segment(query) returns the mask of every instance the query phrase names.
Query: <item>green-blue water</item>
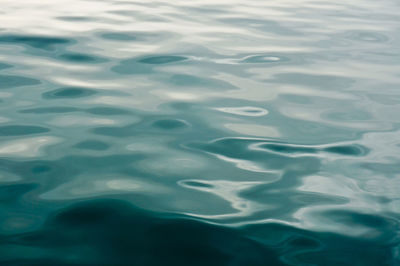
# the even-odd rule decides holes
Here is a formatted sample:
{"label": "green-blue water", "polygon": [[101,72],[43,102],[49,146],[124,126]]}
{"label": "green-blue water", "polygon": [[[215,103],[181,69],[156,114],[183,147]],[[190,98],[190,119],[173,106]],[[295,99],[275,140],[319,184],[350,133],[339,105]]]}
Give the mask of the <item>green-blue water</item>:
{"label": "green-blue water", "polygon": [[396,0],[313,1],[309,0],[213,0],[174,1],[64,0],[2,0],[0,12],[0,265],[386,265],[400,265],[400,3]]}

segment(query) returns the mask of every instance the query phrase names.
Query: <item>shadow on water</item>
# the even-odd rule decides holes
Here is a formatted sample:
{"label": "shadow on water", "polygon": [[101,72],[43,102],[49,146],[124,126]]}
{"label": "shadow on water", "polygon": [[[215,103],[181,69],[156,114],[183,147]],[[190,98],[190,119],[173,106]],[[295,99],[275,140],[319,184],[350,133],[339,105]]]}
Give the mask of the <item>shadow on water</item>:
{"label": "shadow on water", "polygon": [[[121,200],[103,199],[77,203],[51,213],[41,228],[30,232],[11,235],[0,236],[0,262],[4,265],[79,265],[85,264],[108,265],[251,265],[304,265],[308,263],[322,265],[380,265],[390,263],[390,242],[382,245],[369,241],[364,241],[333,234],[314,233],[279,224],[270,224],[247,226],[241,230],[225,228],[193,220],[181,215],[155,213],[137,208]],[[384,220],[375,217],[373,223],[377,226],[385,226]],[[368,217],[350,214],[355,219],[372,220]],[[341,257],[346,253],[346,258]]]}
{"label": "shadow on water", "polygon": [[0,260],[7,265],[45,264],[60,265],[87,263],[101,265],[107,264],[154,265],[263,265],[267,262],[271,265],[280,265],[276,252],[240,235],[237,231],[218,227],[178,217],[170,217],[156,214],[135,208],[124,202],[112,200],[102,200],[77,204],[50,215],[43,227],[36,231],[18,235],[2,236],[0,249],[4,256]]}

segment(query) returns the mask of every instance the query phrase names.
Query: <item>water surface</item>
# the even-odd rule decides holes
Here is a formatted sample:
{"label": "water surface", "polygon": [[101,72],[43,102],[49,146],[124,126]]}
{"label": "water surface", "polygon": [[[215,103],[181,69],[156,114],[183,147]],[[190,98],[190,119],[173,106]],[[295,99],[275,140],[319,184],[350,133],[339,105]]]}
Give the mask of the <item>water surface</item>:
{"label": "water surface", "polygon": [[109,0],[97,1],[3,0],[0,12],[0,265],[117,265],[400,265],[400,259],[400,90],[400,5],[396,0],[338,2],[305,0],[263,1],[257,0],[173,1]]}

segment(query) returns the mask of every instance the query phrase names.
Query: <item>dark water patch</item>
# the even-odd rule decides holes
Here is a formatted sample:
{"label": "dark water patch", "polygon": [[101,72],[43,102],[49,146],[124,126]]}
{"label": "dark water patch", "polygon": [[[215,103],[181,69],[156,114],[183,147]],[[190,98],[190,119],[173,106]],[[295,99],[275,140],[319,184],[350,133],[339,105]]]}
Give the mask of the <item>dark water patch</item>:
{"label": "dark water patch", "polygon": [[13,75],[0,75],[0,89],[6,89],[24,86],[32,86],[41,84],[41,82],[39,80],[31,78],[21,76]]}
{"label": "dark water patch", "polygon": [[11,68],[14,67],[12,65],[3,63],[0,62],[0,70]]}
{"label": "dark water patch", "polygon": [[128,115],[132,113],[128,110],[114,107],[95,107],[93,108],[87,109],[86,112],[91,114],[104,116],[123,115]]}
{"label": "dark water patch", "polygon": [[75,148],[87,150],[94,150],[98,151],[107,150],[110,146],[110,145],[104,142],[95,140],[86,140],[88,141],[84,141],[80,142],[74,146]]}
{"label": "dark water patch", "polygon": [[196,105],[192,103],[188,102],[183,102],[177,101],[179,102],[172,102],[168,105],[172,108],[176,110],[183,111],[187,111],[192,110],[194,109]]}
{"label": "dark water patch", "polygon": [[161,64],[165,64],[177,62],[186,60],[188,59],[187,57],[170,55],[166,55],[164,56],[152,56],[143,58],[138,61],[139,62],[145,64],[157,64],[157,65]]}
{"label": "dark water patch", "polygon": [[[341,210],[333,210],[324,212],[324,217],[330,217],[333,221],[338,222],[352,226],[357,225],[365,225],[363,226],[368,227],[384,232],[389,232],[388,228],[396,228],[398,224],[394,220],[390,222],[386,219],[380,216],[359,213],[351,211]],[[396,236],[391,236],[394,237]]]}
{"label": "dark water patch", "polygon": [[79,53],[64,53],[59,56],[60,59],[64,61],[70,62],[81,63],[86,63],[91,64],[107,62],[109,60],[100,57],[87,54]]}
{"label": "dark water patch", "polygon": [[[21,197],[21,196],[27,193],[36,187],[32,184],[10,184],[8,185],[4,185],[0,186],[0,200],[1,204],[8,204],[12,205],[19,202]],[[3,214],[4,210],[0,210],[0,217],[4,217],[6,215],[1,215]]]}
{"label": "dark water patch", "polygon": [[[272,223],[249,225],[236,229],[230,229],[193,220],[183,215],[164,214],[142,210],[120,200],[103,199],[80,202],[52,212],[42,226],[28,232],[0,235],[0,251],[5,255],[0,257],[0,262],[5,265],[42,265],[48,263],[55,265],[87,264],[108,265],[274,265],[362,265],[370,266],[377,265],[397,265],[392,253],[392,248],[396,246],[395,236],[377,236],[372,241],[357,237],[350,237],[340,234],[308,231],[282,224]],[[395,224],[379,217],[365,217],[352,213],[353,220],[393,232]],[[337,218],[349,216],[339,213],[333,215]],[[16,196],[10,190],[9,197]]]}
{"label": "dark water patch", "polygon": [[398,241],[397,237],[392,233],[397,231],[400,225],[399,221],[393,218],[380,215],[365,213],[361,213],[356,211],[348,210],[342,210],[332,210],[324,211],[318,214],[322,222],[333,223],[339,224],[345,228],[361,228],[364,232],[360,235],[360,239],[367,239],[371,241],[379,242],[387,244],[391,243]]}
{"label": "dark water patch", "polygon": [[318,150],[319,149],[305,146],[298,146],[286,144],[277,144],[274,143],[270,144],[265,144],[259,145],[259,147],[265,149],[282,153],[305,153],[309,154],[308,153],[314,154],[318,152]]}
{"label": "dark water patch", "polygon": [[367,147],[360,145],[334,145],[322,148],[323,147],[308,145],[298,145],[282,143],[267,143],[256,146],[259,148],[268,150],[284,154],[301,154],[305,155],[310,154],[316,154],[322,152],[332,153],[341,155],[354,156],[363,156],[368,154],[369,150]]}
{"label": "dark water patch", "polygon": [[43,127],[38,126],[22,125],[9,125],[7,126],[0,126],[0,136],[16,136],[27,135],[45,133],[50,131],[50,129]]}
{"label": "dark water patch", "polygon": [[80,22],[91,21],[95,20],[91,17],[83,16],[59,16],[55,18],[62,21],[63,21]]}
{"label": "dark water patch", "polygon": [[27,36],[19,35],[0,35],[0,43],[14,44],[12,45],[18,44],[27,45],[33,48],[40,49],[48,51],[53,51],[58,46],[63,45],[70,44],[72,41],[68,39],[59,37],[37,36],[33,36],[25,35]]}
{"label": "dark water patch", "polygon": [[143,64],[138,63],[138,61],[135,57],[131,59],[123,60],[117,65],[111,68],[111,71],[115,72],[119,74],[148,74],[152,73],[152,68]]}
{"label": "dark water patch", "polygon": [[393,259],[392,248],[396,245],[387,241],[369,241],[359,237],[351,237],[340,234],[320,232],[314,232],[295,228],[280,224],[260,224],[258,225],[252,225],[242,228],[251,238],[256,239],[268,246],[273,246],[280,251],[280,260],[286,265],[347,265],[345,266],[358,265],[372,266],[379,265],[396,265],[396,259]]}
{"label": "dark water patch", "polygon": [[36,108],[26,109],[19,111],[21,113],[40,114],[60,113],[68,113],[80,111],[80,109],[79,108],[71,107],[59,107],[56,106],[52,107],[40,107]]}
{"label": "dark water patch", "polygon": [[50,99],[71,98],[78,98],[87,97],[93,95],[97,93],[98,92],[92,89],[77,87],[64,87],[62,88],[61,88],[43,93],[42,96],[45,99]]}
{"label": "dark water patch", "polygon": [[40,174],[51,171],[52,169],[52,167],[48,165],[40,164],[38,165],[36,165],[31,168],[32,173],[35,174]]}
{"label": "dark water patch", "polygon": [[124,41],[132,41],[137,39],[137,37],[133,34],[135,33],[123,32],[111,32],[107,33],[104,33],[100,35],[101,38],[109,40]]}
{"label": "dark water patch", "polygon": [[202,182],[200,180],[198,181],[191,180],[187,180],[179,183],[181,184],[188,187],[203,188],[213,188],[213,185]]}
{"label": "dark water patch", "polygon": [[[54,213],[48,218],[43,227],[29,233],[12,235],[6,237],[2,236],[0,242],[0,248],[3,252],[12,246],[16,252],[7,252],[7,256],[1,256],[0,261],[4,264],[31,264],[49,262],[61,265],[79,263],[87,264],[150,265],[263,265],[267,262],[271,265],[284,265],[280,262],[275,250],[260,244],[243,236],[237,231],[207,224],[179,217],[167,217],[135,208],[125,202],[114,200],[100,200],[78,203]],[[38,251],[34,253],[28,252],[33,248]]]}
{"label": "dark water patch", "polygon": [[187,122],[181,120],[175,119],[163,119],[154,122],[153,125],[155,127],[166,130],[171,130],[176,129],[183,128],[188,126]]}
{"label": "dark water patch", "polygon": [[342,145],[340,146],[336,146],[328,147],[323,149],[325,152],[338,154],[342,155],[353,156],[360,156],[368,154],[369,150],[369,149],[360,145]]}
{"label": "dark water patch", "polygon": [[154,68],[158,65],[166,65],[180,62],[185,61],[188,59],[187,57],[170,55],[166,55],[164,56],[153,56],[134,58],[123,60],[117,65],[111,68],[111,70],[117,73],[122,74],[147,74],[152,73]]}

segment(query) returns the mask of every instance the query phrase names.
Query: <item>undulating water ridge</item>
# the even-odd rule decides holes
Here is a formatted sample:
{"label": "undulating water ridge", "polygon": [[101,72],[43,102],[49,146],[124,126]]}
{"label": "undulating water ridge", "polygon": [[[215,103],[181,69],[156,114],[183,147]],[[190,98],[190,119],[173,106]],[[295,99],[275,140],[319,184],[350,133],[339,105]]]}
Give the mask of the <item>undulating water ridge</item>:
{"label": "undulating water ridge", "polygon": [[282,265],[400,265],[400,257],[400,4],[394,0],[317,1],[309,0],[214,0],[175,1],[63,0],[2,0],[0,11],[0,265],[7,265]]}

